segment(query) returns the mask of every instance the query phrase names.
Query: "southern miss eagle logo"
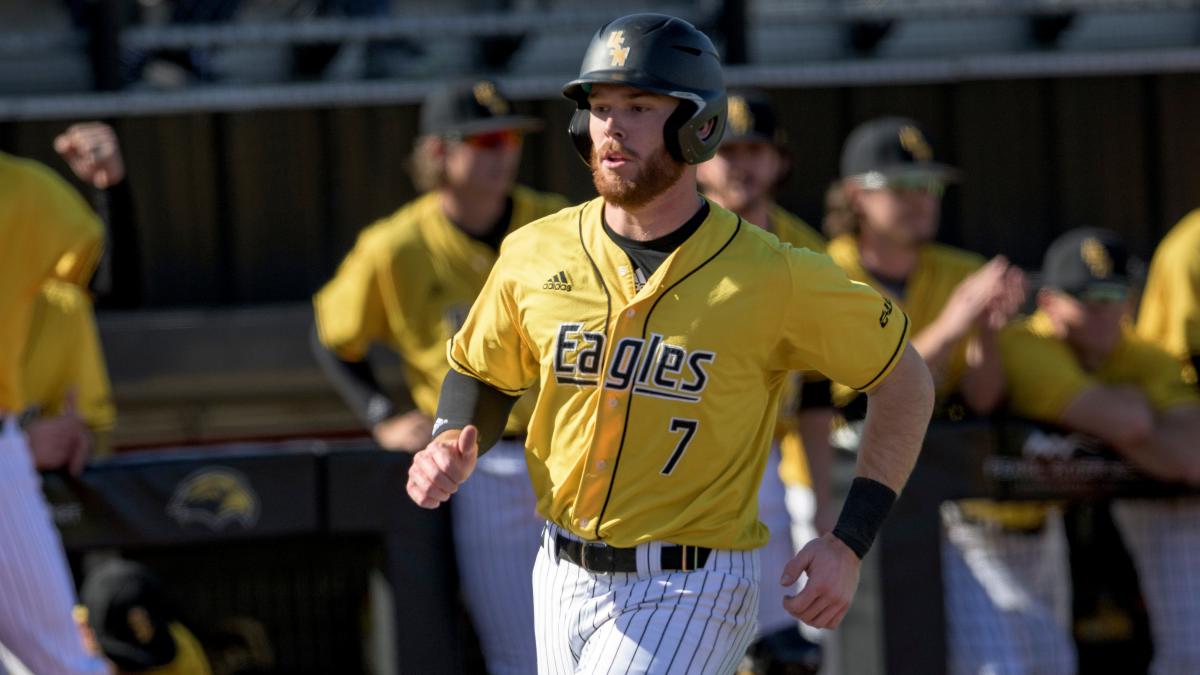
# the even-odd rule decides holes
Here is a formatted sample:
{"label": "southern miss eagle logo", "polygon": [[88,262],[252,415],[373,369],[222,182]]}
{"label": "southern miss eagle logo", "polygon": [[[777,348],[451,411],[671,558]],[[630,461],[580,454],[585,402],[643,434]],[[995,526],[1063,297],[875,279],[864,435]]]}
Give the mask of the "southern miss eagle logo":
{"label": "southern miss eagle logo", "polygon": [[178,485],[167,507],[167,514],[181,524],[192,523],[201,523],[214,530],[224,529],[230,522],[236,522],[248,529],[257,523],[259,515],[259,499],[245,475],[233,469],[225,467],[204,468],[191,474]]}

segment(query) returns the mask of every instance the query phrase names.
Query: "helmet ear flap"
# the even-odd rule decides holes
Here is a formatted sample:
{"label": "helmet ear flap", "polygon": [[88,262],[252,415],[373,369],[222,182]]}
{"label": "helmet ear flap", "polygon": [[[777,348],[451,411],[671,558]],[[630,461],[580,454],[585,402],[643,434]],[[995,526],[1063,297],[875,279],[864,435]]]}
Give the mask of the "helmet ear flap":
{"label": "helmet ear flap", "polygon": [[591,165],[592,144],[589,127],[590,117],[590,109],[578,109],[573,114],[568,127],[569,134],[577,151],[585,163]]}
{"label": "helmet ear flap", "polygon": [[692,164],[686,156],[681,144],[681,133],[685,124],[694,116],[698,107],[690,101],[681,100],[664,124],[664,140],[665,146],[671,156],[677,161]]}

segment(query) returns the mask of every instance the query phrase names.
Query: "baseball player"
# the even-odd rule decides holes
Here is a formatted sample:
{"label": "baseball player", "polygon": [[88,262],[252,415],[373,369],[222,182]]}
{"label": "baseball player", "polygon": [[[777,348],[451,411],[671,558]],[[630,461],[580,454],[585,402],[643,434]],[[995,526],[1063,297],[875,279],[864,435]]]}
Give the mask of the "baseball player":
{"label": "baseball player", "polygon": [[[774,195],[789,174],[790,163],[785,132],[777,123],[777,117],[768,96],[762,92],[748,90],[731,92],[728,97],[728,118],[723,139],[714,157],[697,166],[697,179],[705,194],[715,203],[737,214],[746,222],[758,225],[793,247],[824,251],[825,239],[801,219],[775,203]],[[793,418],[800,377],[789,378],[782,400],[781,417],[758,494],[759,518],[770,532],[770,539],[759,553],[764,569],[782,568],[801,546],[813,538],[811,510],[792,521],[786,501],[784,485],[780,477],[780,442],[799,443]],[[782,601],[790,589],[770,584],[761,590],[758,620],[759,642],[750,649],[760,661],[800,660],[812,671],[819,662],[819,649],[798,634],[796,621],[784,610]],[[797,503],[814,504],[808,481],[808,470],[801,453],[796,453],[801,461],[787,468],[797,491],[808,490],[807,499]],[[801,529],[802,538],[793,538],[793,528]]]}
{"label": "baseball player", "polygon": [[[91,434],[92,456],[104,456],[110,452],[108,437],[114,424],[115,414],[110,383],[96,326],[91,295],[76,285],[53,279],[45,283],[37,296],[30,320],[30,330],[22,360],[22,384],[26,398],[25,419],[44,418],[48,425],[76,424],[75,419],[48,421],[69,412],[83,419]],[[124,181],[124,162],[112,127],[98,122],[74,124],[56,139],[55,148],[79,178],[101,191],[111,188]],[[88,455],[81,453],[74,457],[73,470],[79,471]]]}
{"label": "baseball player", "polygon": [[191,631],[179,619],[173,603],[161,581],[151,570],[136,562],[113,558],[104,562],[90,571],[80,587],[81,605],[76,608],[75,616],[89,649],[111,660],[116,675],[139,673],[150,675],[212,675],[212,670],[204,649]]}
{"label": "baseball player", "polygon": [[0,506],[0,630],[0,644],[33,673],[44,674],[107,672],[103,661],[85,652],[72,618],[74,592],[62,545],[41,491],[37,468],[81,467],[80,454],[86,459],[88,441],[84,424],[62,425],[50,430],[40,422],[34,422],[27,437],[18,417],[26,405],[21,364],[36,296],[46,280],[54,278],[77,284],[88,281],[101,249],[102,225],[81,197],[46,166],[0,153],[0,257],[0,316],[6,317],[0,332]]}
{"label": "baseball player", "polygon": [[788,371],[814,369],[872,393],[862,463],[835,532],[809,543],[784,569],[766,570],[767,582],[788,585],[807,572],[806,588],[784,602],[793,615],[814,626],[835,626],[848,608],[864,555],[913,464],[932,405],[932,385],[919,356],[907,345],[908,319],[867,286],[851,282],[824,256],[793,247],[697,195],[696,165],[715,154],[727,119],[722,70],[711,40],[684,21],[659,14],[633,14],[602,26],[588,46],[579,77],[563,88],[578,108],[569,130],[601,197],[556,213],[511,235],[465,323],[448,345],[451,368],[443,385],[432,442],[414,457],[407,488],[415,504],[434,509],[468,486],[521,394],[538,391],[526,443],[526,461],[546,526],[533,577],[540,673],[606,673],[615,665],[630,673],[732,673],[755,633],[760,569],[757,551],[768,540],[755,500],[775,428],[779,399]]}
{"label": "baseball player", "polygon": [[[335,386],[383,448],[413,451],[427,444],[441,384],[447,368],[445,345],[463,321],[496,260],[500,241],[519,227],[565,206],[563,198],[514,185],[523,133],[540,127],[538,120],[516,115],[492,81],[448,85],[432,94],[421,110],[421,136],[412,162],[419,185],[430,190],[389,217],[365,229],[331,281],[314,298],[317,339],[313,350]],[[537,517],[521,441],[534,404],[532,397],[512,412],[495,452],[480,464],[479,479],[463,492],[452,511],[455,546],[465,596],[491,675],[526,674],[536,670],[530,577],[543,521]],[[408,410],[391,400],[381,389],[365,358],[371,343],[384,343],[403,358],[405,379],[416,407]]]}
{"label": "baseball player", "polygon": [[1193,368],[1185,370],[1185,377],[1196,382],[1196,374],[1200,372],[1200,209],[1189,214],[1174,227],[1160,243],[1152,259],[1141,301],[1136,325],[1138,336],[1156,344]]}
{"label": "baseball player", "polygon": [[[987,415],[1002,401],[1004,381],[997,339],[998,330],[1015,314],[1024,298],[1024,275],[1001,256],[987,262],[975,254],[935,243],[944,186],[958,176],[957,170],[936,160],[925,133],[914,120],[887,116],[863,123],[849,135],[843,149],[841,164],[842,179],[832,187],[827,199],[826,231],[832,238],[826,252],[853,279],[867,283],[905,310],[912,320],[913,345],[930,366],[937,389],[936,416],[959,419],[968,414]],[[832,464],[829,429],[834,416],[831,401],[841,406],[848,421],[862,416],[853,392],[835,384],[833,395],[815,403],[806,388],[800,422],[816,485],[818,531],[823,531],[830,519],[828,467]],[[957,628],[988,610],[988,606],[958,613],[956,600],[965,581],[948,574],[947,600],[951,652],[981,653],[983,639]],[[992,556],[978,556],[981,565],[991,564]],[[978,539],[991,542],[985,532]]]}
{"label": "baseball player", "polygon": [[[1200,366],[1200,211],[1194,211],[1177,224],[1160,243],[1152,260],[1141,300],[1136,327],[1139,336],[1171,354],[1184,363],[1184,381],[1196,384]],[[1173,600],[1165,594],[1179,592],[1175,574],[1163,568],[1164,564],[1184,564],[1195,556],[1192,550],[1182,548],[1195,545],[1195,539],[1169,542],[1169,551],[1192,557],[1173,561],[1149,548],[1154,542],[1134,537],[1133,529],[1140,526],[1138,511],[1154,513],[1154,504],[1116,504],[1114,514],[1123,528],[1131,547],[1151,615],[1155,644],[1154,673],[1195,671],[1200,665],[1194,642],[1185,638],[1186,634],[1196,635],[1198,610],[1194,603],[1189,603],[1179,618],[1166,618],[1163,614]],[[1157,538],[1167,535],[1161,525],[1151,524],[1152,530]],[[1193,499],[1186,508],[1196,509]]]}
{"label": "baseball player", "polygon": [[[1082,228],[1062,235],[1048,248],[1043,269],[1044,287],[1037,295],[1038,312],[1003,332],[1001,344],[1012,412],[1098,438],[1147,473],[1164,481],[1200,485],[1200,453],[1196,453],[1196,438],[1200,437],[1200,391],[1182,378],[1178,361],[1170,354],[1134,335],[1126,320],[1131,299],[1125,247],[1115,232]],[[1200,546],[1200,497],[1156,500],[1118,500],[1113,503],[1114,517],[1135,563],[1150,620],[1154,651],[1150,672],[1156,675],[1200,672]],[[1069,672],[1047,669],[1029,672]]]}

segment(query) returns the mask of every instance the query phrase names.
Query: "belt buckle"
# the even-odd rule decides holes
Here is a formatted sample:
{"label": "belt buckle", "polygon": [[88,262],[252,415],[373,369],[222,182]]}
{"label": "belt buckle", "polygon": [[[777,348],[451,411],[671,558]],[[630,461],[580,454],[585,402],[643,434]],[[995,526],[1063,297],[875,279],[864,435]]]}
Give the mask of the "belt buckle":
{"label": "belt buckle", "polygon": [[[585,542],[582,543],[580,554],[580,566],[588,571],[609,574],[614,572],[613,567],[614,565],[613,558],[610,551],[605,550],[609,548],[606,544],[598,542]],[[593,550],[597,552],[591,555],[591,562],[587,550]],[[595,564],[598,557],[604,564],[600,565]],[[607,552],[607,559],[604,558]]]}
{"label": "belt buckle", "polygon": [[585,541],[581,544],[580,559],[580,566],[589,571],[593,572],[602,571],[595,568],[588,560],[588,551],[594,548],[598,549],[605,545],[601,544],[595,544],[591,542]]}

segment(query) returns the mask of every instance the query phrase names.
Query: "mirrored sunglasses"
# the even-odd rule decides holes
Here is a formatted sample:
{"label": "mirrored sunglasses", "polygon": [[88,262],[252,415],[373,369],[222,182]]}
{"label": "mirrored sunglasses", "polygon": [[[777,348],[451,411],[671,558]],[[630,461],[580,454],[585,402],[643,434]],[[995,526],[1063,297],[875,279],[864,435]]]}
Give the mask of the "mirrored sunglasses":
{"label": "mirrored sunglasses", "polygon": [[510,148],[519,145],[521,141],[521,135],[519,131],[507,129],[492,131],[464,136],[459,141],[476,149],[489,149]]}

